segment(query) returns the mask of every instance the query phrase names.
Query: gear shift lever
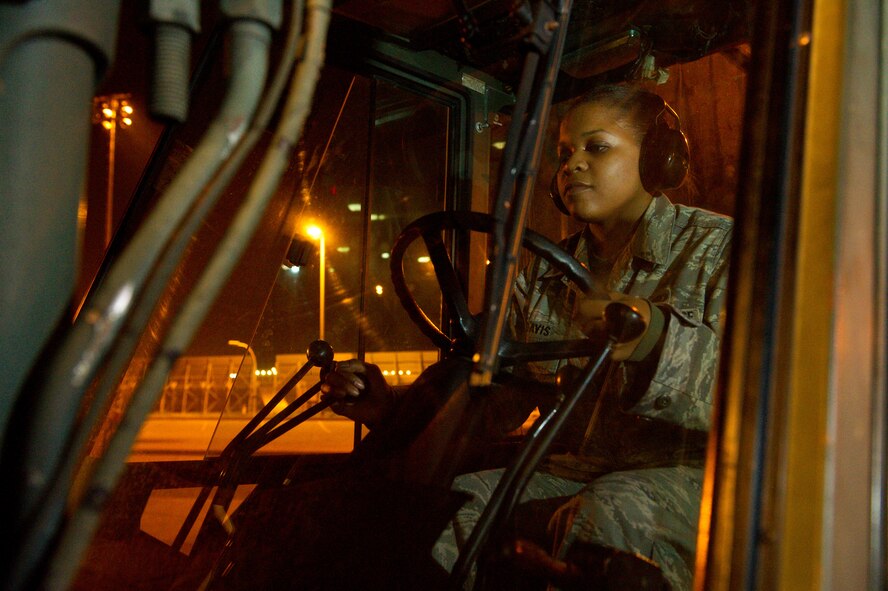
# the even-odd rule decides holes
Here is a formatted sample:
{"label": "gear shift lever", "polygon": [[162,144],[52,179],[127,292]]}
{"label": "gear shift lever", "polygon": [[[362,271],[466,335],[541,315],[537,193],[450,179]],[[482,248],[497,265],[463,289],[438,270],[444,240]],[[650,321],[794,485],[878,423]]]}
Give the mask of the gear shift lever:
{"label": "gear shift lever", "polygon": [[512,513],[526,485],[580,398],[585,394],[606,362],[611,356],[616,345],[638,338],[647,328],[647,321],[636,308],[624,302],[610,302],[605,309],[605,323],[608,337],[606,345],[597,357],[590,360],[582,371],[565,370],[556,377],[560,387],[567,391],[556,406],[545,415],[540,417],[514,461],[503,475],[454,566],[449,581],[451,591],[461,589],[471,567],[482,551],[490,535],[496,536]]}
{"label": "gear shift lever", "polygon": [[628,342],[641,336],[647,328],[647,324],[643,316],[635,307],[622,302],[617,301],[607,305],[605,309],[605,320],[606,328],[609,340],[614,344]]}

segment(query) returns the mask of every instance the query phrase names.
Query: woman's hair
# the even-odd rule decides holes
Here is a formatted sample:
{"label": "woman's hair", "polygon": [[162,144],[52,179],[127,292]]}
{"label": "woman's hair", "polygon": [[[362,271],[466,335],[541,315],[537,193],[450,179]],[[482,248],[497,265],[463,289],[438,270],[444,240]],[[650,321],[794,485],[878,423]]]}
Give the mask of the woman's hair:
{"label": "woman's hair", "polygon": [[577,98],[569,107],[565,116],[569,115],[572,111],[581,106],[589,104],[600,105],[616,109],[622,116],[621,120],[633,131],[640,142],[649,128],[663,111],[664,101],[659,95],[631,85],[603,84],[593,88]]}

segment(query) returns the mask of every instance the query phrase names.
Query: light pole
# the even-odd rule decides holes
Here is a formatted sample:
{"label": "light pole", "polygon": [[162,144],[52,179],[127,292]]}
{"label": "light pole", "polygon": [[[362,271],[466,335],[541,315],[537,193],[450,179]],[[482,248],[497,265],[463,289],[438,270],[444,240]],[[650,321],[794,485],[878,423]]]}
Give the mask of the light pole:
{"label": "light pole", "polygon": [[113,224],[114,180],[117,127],[128,127],[132,125],[133,108],[129,102],[130,94],[113,94],[94,97],[94,121],[101,124],[109,133],[108,167],[106,196],[105,239],[104,244],[107,249],[111,239]]}
{"label": "light pole", "polygon": [[250,373],[250,394],[249,399],[251,408],[250,409],[251,412],[255,410],[257,394],[257,377],[258,367],[256,355],[252,349],[248,344],[238,340],[229,340],[228,344],[232,346],[239,347],[245,349],[251,358],[253,365],[252,371]]}
{"label": "light pole", "polygon": [[324,340],[325,328],[325,238],[324,233],[321,228],[315,225],[306,227],[306,231],[309,236],[319,241],[319,262],[320,266],[319,285],[320,298],[319,307],[319,340]]}

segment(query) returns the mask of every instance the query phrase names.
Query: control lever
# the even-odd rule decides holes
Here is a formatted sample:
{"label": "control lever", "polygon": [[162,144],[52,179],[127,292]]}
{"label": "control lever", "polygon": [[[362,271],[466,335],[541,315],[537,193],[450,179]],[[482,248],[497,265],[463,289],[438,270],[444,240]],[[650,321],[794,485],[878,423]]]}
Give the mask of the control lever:
{"label": "control lever", "polygon": [[[525,487],[579,400],[587,391],[618,344],[632,341],[642,335],[647,328],[647,323],[641,313],[635,307],[623,302],[616,301],[608,304],[604,311],[607,342],[597,358],[592,358],[582,370],[564,369],[555,375],[560,387],[563,383],[568,394],[561,394],[555,406],[539,419],[525,440],[521,450],[500,480],[463,550],[460,554],[449,579],[450,589],[454,591],[461,589],[473,563],[477,560],[489,537],[496,532],[503,531],[503,526],[511,516]],[[483,575],[476,578],[476,586],[482,581]]]}
{"label": "control lever", "polygon": [[320,368],[324,371],[330,371],[335,362],[333,361],[334,353],[332,346],[324,340],[314,340],[308,347],[306,353],[308,362],[315,366]]}
{"label": "control lever", "polygon": [[[261,427],[259,425],[307,373],[313,367],[330,368],[333,364],[334,351],[330,344],[322,340],[316,340],[310,344],[306,351],[307,361],[241,430],[225,447],[220,454],[220,469],[216,479],[216,485],[233,482],[239,467],[238,462],[258,449],[279,434],[277,430],[269,436],[269,432],[319,391],[319,383],[312,387]],[[199,515],[212,489],[210,485],[204,485],[183,523],[172,545],[175,549],[180,550]],[[230,490],[223,499],[220,485],[213,504],[227,507],[232,493]],[[319,404],[308,411],[307,419],[326,407]],[[294,427],[297,423],[288,426],[285,430]]]}
{"label": "control lever", "polygon": [[[230,442],[222,452],[222,457],[235,450],[248,437],[253,438],[257,427],[309,371],[313,367],[323,367],[328,366],[332,363],[334,353],[331,345],[324,340],[316,340],[311,343],[306,351],[307,361],[280,389]],[[277,425],[284,417],[280,417],[281,412],[272,419]],[[287,408],[300,406],[304,401],[298,405],[294,404],[304,396],[288,406]]]}
{"label": "control lever", "polygon": [[647,328],[647,324],[643,316],[637,308],[624,302],[616,301],[608,304],[605,308],[604,315],[608,341],[614,344],[629,342],[641,336]]}
{"label": "control lever", "polygon": [[229,446],[242,444],[241,454],[248,455],[256,451],[270,441],[326,408],[328,404],[321,402],[299,416],[292,418],[284,428],[280,426],[284,420],[318,393],[320,389],[320,382],[309,388],[300,396],[291,402],[282,410],[260,427],[256,427],[305,375],[313,367],[321,368],[322,376],[334,366],[334,351],[330,344],[322,340],[316,340],[311,343],[306,351],[307,362],[278,392],[248,424]]}
{"label": "control lever", "polygon": [[556,385],[561,398],[559,399],[563,399],[563,395],[568,392],[573,383],[575,382],[581,373],[581,369],[575,365],[570,364],[566,364],[556,371]]}

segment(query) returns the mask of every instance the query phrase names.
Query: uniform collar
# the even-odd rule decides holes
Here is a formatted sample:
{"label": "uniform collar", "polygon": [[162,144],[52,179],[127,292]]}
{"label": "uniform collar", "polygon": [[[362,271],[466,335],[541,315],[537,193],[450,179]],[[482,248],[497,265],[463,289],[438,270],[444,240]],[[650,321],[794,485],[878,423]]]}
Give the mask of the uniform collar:
{"label": "uniform collar", "polygon": [[661,194],[651,200],[632,239],[630,247],[632,255],[654,264],[664,263],[668,260],[672,239],[672,230],[675,219],[675,208],[669,199],[665,195]]}
{"label": "uniform collar", "polygon": [[[666,263],[671,247],[671,237],[672,229],[675,219],[675,208],[669,199],[665,195],[661,194],[652,199],[644,213],[630,242],[630,251],[633,257],[655,264]],[[581,238],[573,254],[575,258],[588,265],[587,246],[588,241],[592,239],[591,232],[587,227],[583,229]]]}
{"label": "uniform collar", "polygon": [[[641,220],[630,244],[630,249],[633,256],[653,264],[666,263],[671,247],[671,232],[675,218],[675,208],[669,199],[665,195],[661,194],[652,199]],[[560,244],[588,269],[589,265],[587,243],[592,238],[589,228],[585,227],[575,241],[570,238]],[[553,267],[546,265],[538,279],[547,279],[561,277],[562,273]]]}

